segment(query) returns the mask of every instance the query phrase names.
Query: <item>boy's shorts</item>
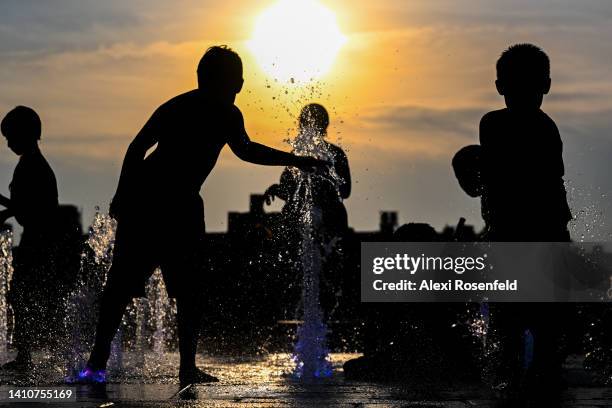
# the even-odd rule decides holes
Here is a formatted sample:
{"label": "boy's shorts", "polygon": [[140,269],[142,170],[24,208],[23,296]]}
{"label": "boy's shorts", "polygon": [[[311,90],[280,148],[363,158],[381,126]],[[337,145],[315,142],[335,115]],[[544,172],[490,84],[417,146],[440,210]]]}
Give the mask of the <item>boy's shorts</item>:
{"label": "boy's shorts", "polygon": [[106,284],[106,291],[129,297],[145,297],[147,281],[158,267],[161,270],[169,297],[175,298],[184,294],[196,294],[202,285],[205,265],[204,232],[205,234],[203,207],[201,211],[191,212],[191,217],[186,214],[178,215],[170,221],[155,222],[158,217],[142,215],[119,221],[117,227],[112,265],[109,271]]}

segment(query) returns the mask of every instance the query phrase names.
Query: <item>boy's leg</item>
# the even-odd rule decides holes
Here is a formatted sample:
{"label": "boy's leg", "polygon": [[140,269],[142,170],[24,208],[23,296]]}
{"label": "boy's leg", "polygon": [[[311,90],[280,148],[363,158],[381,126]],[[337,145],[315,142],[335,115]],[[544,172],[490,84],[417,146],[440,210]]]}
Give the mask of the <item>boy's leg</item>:
{"label": "boy's leg", "polygon": [[201,298],[202,294],[200,289],[203,284],[203,276],[205,264],[202,254],[203,247],[199,235],[185,233],[181,235],[186,240],[173,244],[177,246],[167,250],[168,260],[162,263],[161,268],[169,297],[175,297],[177,304],[177,320],[179,343],[180,360],[179,377],[180,383],[184,385],[196,383],[215,382],[219,380],[205,373],[196,367],[196,351],[203,313],[203,303]]}
{"label": "boy's leg", "polygon": [[177,297],[177,312],[179,344],[180,359],[179,378],[181,385],[186,385],[196,383],[218,382],[218,379],[202,371],[196,367],[195,359],[198,339],[202,317],[202,303],[198,298],[197,294],[183,294]]}
{"label": "boy's leg", "polygon": [[561,341],[563,331],[561,322],[567,321],[569,317],[564,315],[568,308],[565,304],[557,303],[550,304],[539,304],[534,306],[533,311],[533,318],[532,329],[534,337],[534,354],[533,369],[540,377],[538,382],[549,385],[559,385],[561,378],[563,361],[565,357],[561,349],[562,348]]}
{"label": "boy's leg", "polygon": [[146,282],[157,265],[155,257],[159,252],[159,248],[155,247],[156,236],[146,227],[150,224],[141,223],[142,219],[138,217],[132,217],[118,223],[115,238],[115,244],[112,265],[108,272],[105,286],[100,306],[100,312],[97,324],[95,342],[87,366],[93,370],[104,370],[110,355],[111,344],[118,329],[126,309],[134,297],[144,296]]}
{"label": "boy's leg", "polygon": [[511,389],[518,384],[521,367],[521,359],[523,347],[523,337],[524,327],[522,315],[525,307],[523,304],[490,303],[491,314],[490,321],[490,329],[494,338],[495,350],[493,359],[495,382],[496,387],[504,383]]}
{"label": "boy's leg", "polygon": [[34,340],[39,335],[34,324],[34,320],[37,316],[38,285],[36,280],[37,270],[35,263],[37,257],[34,250],[35,246],[31,241],[28,234],[24,234],[19,248],[16,249],[13,260],[13,266],[14,270],[9,293],[7,299],[12,308],[14,315],[14,324],[13,331],[14,343],[17,350],[17,355],[15,360],[3,366],[10,369],[14,368],[18,369],[25,368],[31,364],[31,351],[34,344]]}
{"label": "boy's leg", "polygon": [[117,286],[107,284],[103,294],[100,309],[100,313],[96,330],[96,334],[95,341],[87,366],[94,370],[104,370],[108,359],[110,355],[111,344],[121,322],[124,313],[132,298],[124,293],[120,293],[117,289],[113,289]]}
{"label": "boy's leg", "polygon": [[202,315],[202,310],[201,303],[196,296],[188,295],[177,296],[177,316],[180,359],[180,371],[195,369],[196,365],[195,360],[197,344]]}
{"label": "boy's leg", "polygon": [[[183,201],[175,208],[167,209],[166,213],[177,214],[177,219],[170,225],[161,225],[162,237],[177,237],[163,244],[163,258],[160,265],[169,297],[175,297],[177,302],[177,319],[180,359],[179,378],[181,385],[219,381],[214,377],[210,376],[197,368],[195,360],[197,344],[203,312],[203,306],[200,289],[203,283],[203,277],[205,272],[204,245],[204,209],[201,197],[197,195]],[[166,240],[162,239],[157,244]]]}

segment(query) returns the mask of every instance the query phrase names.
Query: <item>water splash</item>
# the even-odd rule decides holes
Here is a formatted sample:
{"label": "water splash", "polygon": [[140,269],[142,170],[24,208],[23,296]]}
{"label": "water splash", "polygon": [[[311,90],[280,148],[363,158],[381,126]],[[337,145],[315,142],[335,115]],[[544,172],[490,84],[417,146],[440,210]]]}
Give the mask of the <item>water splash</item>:
{"label": "water splash", "polygon": [[500,345],[498,339],[496,339],[490,324],[491,316],[490,304],[487,302],[482,302],[475,308],[468,305],[467,316],[467,327],[472,337],[476,340],[474,354],[474,358],[481,370],[481,379],[492,387],[500,387],[500,380],[496,376],[497,364],[499,361],[499,353]]}
{"label": "water splash", "polygon": [[[292,358],[296,365],[294,372],[295,377],[305,380],[328,377],[332,375],[332,368],[326,342],[326,338],[328,330],[323,318],[323,314],[320,303],[320,278],[323,262],[323,252],[327,243],[321,232],[324,227],[322,217],[323,209],[316,205],[313,196],[313,184],[317,178],[324,177],[336,187],[336,191],[339,196],[339,187],[342,181],[331,165],[329,171],[324,174],[316,173],[307,173],[294,169],[294,175],[298,181],[292,202],[298,207],[296,212],[299,216],[302,230],[300,253],[300,260],[303,276],[303,287],[302,291],[303,305],[303,322],[297,333],[298,338]],[[333,164],[334,157],[321,133],[307,128],[302,130],[294,140],[290,141],[295,154],[311,156],[326,160]]]}
{"label": "water splash", "polygon": [[[98,311],[98,305],[107,274],[111,265],[116,225],[116,221],[107,214],[101,213],[97,207],[94,219],[88,235],[87,246],[81,254],[81,263],[76,287],[68,297],[66,304],[66,315],[65,324],[69,336],[64,353],[66,372],[66,381],[71,382],[84,370],[86,363],[85,355],[89,352],[93,344]],[[121,346],[113,343],[109,371],[116,372],[121,369],[116,364],[121,364],[122,358],[116,353],[121,353]]]}
{"label": "water splash", "polygon": [[295,346],[293,359],[296,364],[294,374],[297,378],[306,379],[329,377],[332,373],[331,363],[328,358],[329,351],[326,344],[327,328],[324,322],[319,300],[320,282],[319,278],[322,263],[320,250],[317,246],[314,229],[316,213],[312,205],[308,205],[309,211],[305,213],[302,240],[301,255],[303,278],[303,323],[298,329],[298,340]]}
{"label": "water splash", "polygon": [[572,180],[567,180],[566,184],[568,204],[569,204],[574,218],[570,221],[568,227],[573,239],[579,242],[604,242],[612,240],[612,233],[609,226],[606,222],[605,208],[607,208],[606,204],[609,200],[605,190],[599,186],[583,185],[577,184]]}
{"label": "water splash", "polygon": [[8,328],[9,327],[7,294],[9,289],[9,283],[11,280],[13,271],[12,260],[12,243],[13,245],[12,232],[10,229],[0,231],[0,363],[7,362],[9,337]]}
{"label": "water splash", "polygon": [[612,386],[612,332],[609,330],[612,325],[612,307],[602,305],[599,307],[591,306],[585,309],[584,317],[590,320],[587,331],[584,336],[584,340],[586,348],[584,367],[593,374],[597,381],[607,386]]}
{"label": "water splash", "polygon": [[489,329],[490,312],[488,303],[484,302],[480,304],[478,312],[468,321],[470,331],[474,337],[480,340],[483,347],[486,347],[487,343],[487,336]]}
{"label": "water splash", "polygon": [[152,331],[150,343],[152,352],[149,356],[149,360],[146,361],[146,368],[149,375],[154,375],[157,371],[158,367],[162,364],[166,349],[165,345],[167,337],[169,337],[169,329],[165,321],[170,317],[176,313],[173,304],[168,297],[161,270],[158,268],[151,277],[147,286],[147,305],[149,313],[149,320],[152,327]]}
{"label": "water splash", "polygon": [[[161,271],[157,268],[146,285],[146,298],[137,298],[129,305],[111,345],[111,353],[107,366],[107,371],[110,379],[126,376],[135,377],[154,377],[164,358],[166,340],[171,334],[167,322],[176,312],[175,304],[168,298]],[[99,308],[99,304],[111,265],[115,241],[116,222],[110,215],[101,212],[97,208],[81,258],[81,265],[77,287],[69,297],[67,304],[67,316],[66,324],[69,329],[70,336],[65,353],[67,381],[75,378],[86,366],[85,354],[92,348]],[[130,353],[124,353],[126,346]]]}
{"label": "water splash", "polygon": [[88,238],[87,243],[93,252],[94,260],[95,264],[107,266],[106,271],[109,269],[112,261],[112,256],[117,223],[109,214],[101,213],[99,207],[96,207],[96,211],[93,222],[91,226]]}
{"label": "water splash", "polygon": [[135,358],[133,364],[133,374],[142,377],[145,373],[145,366],[146,362],[145,355],[146,349],[145,345],[146,339],[146,316],[145,316],[147,305],[147,300],[142,298],[135,298],[134,302],[136,309],[135,318],[136,324],[136,333],[134,343],[133,354]]}

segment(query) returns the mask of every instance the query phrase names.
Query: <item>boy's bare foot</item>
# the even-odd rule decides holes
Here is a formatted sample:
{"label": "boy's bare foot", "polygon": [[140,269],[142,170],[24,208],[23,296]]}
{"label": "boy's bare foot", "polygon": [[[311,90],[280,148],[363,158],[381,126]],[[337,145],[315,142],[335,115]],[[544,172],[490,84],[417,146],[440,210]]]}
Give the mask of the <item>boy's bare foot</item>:
{"label": "boy's bare foot", "polygon": [[179,379],[181,387],[186,386],[192,384],[199,384],[204,383],[219,382],[218,378],[208,374],[196,367],[188,370],[181,370],[179,373]]}

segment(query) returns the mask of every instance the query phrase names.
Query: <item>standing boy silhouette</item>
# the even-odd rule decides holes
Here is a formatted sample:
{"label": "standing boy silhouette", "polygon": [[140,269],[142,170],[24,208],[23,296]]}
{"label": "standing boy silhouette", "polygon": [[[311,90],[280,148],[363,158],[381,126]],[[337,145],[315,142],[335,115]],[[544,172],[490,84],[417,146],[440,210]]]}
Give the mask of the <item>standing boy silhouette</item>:
{"label": "standing boy silhouette", "polygon": [[8,143],[8,147],[20,157],[10,185],[10,198],[0,195],[0,205],[7,209],[0,211],[0,225],[13,216],[24,229],[14,260],[14,273],[8,298],[13,309],[15,322],[14,331],[14,341],[18,352],[15,360],[4,365],[6,369],[27,369],[31,367],[31,351],[42,339],[42,335],[48,331],[54,316],[52,312],[59,301],[52,290],[57,284],[58,277],[54,268],[57,240],[55,224],[58,212],[58,195],[56,179],[53,171],[42,154],[38,144],[41,137],[41,121],[37,113],[29,107],[19,106],[9,112],[1,122],[1,131]]}
{"label": "standing boy silhouette", "polygon": [[[541,48],[531,44],[516,44],[504,51],[497,62],[497,79],[495,83],[499,94],[504,96],[506,108],[486,113],[480,123],[480,149],[478,153],[479,177],[483,184],[474,192],[482,195],[482,209],[487,228],[484,237],[488,241],[506,241],[561,242],[570,240],[567,224],[571,217],[563,181],[564,169],[561,138],[556,124],[541,108],[544,96],[549,92],[551,86],[549,58]],[[527,374],[528,383],[540,394],[558,388],[563,358],[560,348],[561,329],[566,309],[557,304],[521,304],[491,305],[491,324],[500,341],[500,375],[509,379],[510,391],[520,383],[523,338],[529,330],[534,339],[534,356]]]}
{"label": "standing boy silhouette", "polygon": [[[250,140],[245,130],[242,114],[234,104],[235,98],[243,86],[242,63],[238,54],[223,45],[208,48],[197,68],[198,88],[173,98],[158,108],[130,145],[125,157],[116,194],[111,204],[111,215],[118,220],[113,263],[109,273],[101,304],[100,314],[95,343],[86,368],[80,375],[83,381],[105,382],[105,367],[109,356],[111,343],[127,306],[133,297],[144,296],[145,283],[156,267],[161,267],[169,296],[176,298],[180,359],[179,377],[181,384],[218,381],[196,367],[195,359],[198,334],[202,311],[199,291],[203,270],[201,241],[205,230],[203,202],[199,194],[201,187],[214,166],[223,147],[227,144],[238,157],[249,162],[265,165],[294,166],[304,169],[325,165],[326,162],[308,157],[301,157],[270,148]],[[156,145],[155,149],[145,158],[147,151]]]}

